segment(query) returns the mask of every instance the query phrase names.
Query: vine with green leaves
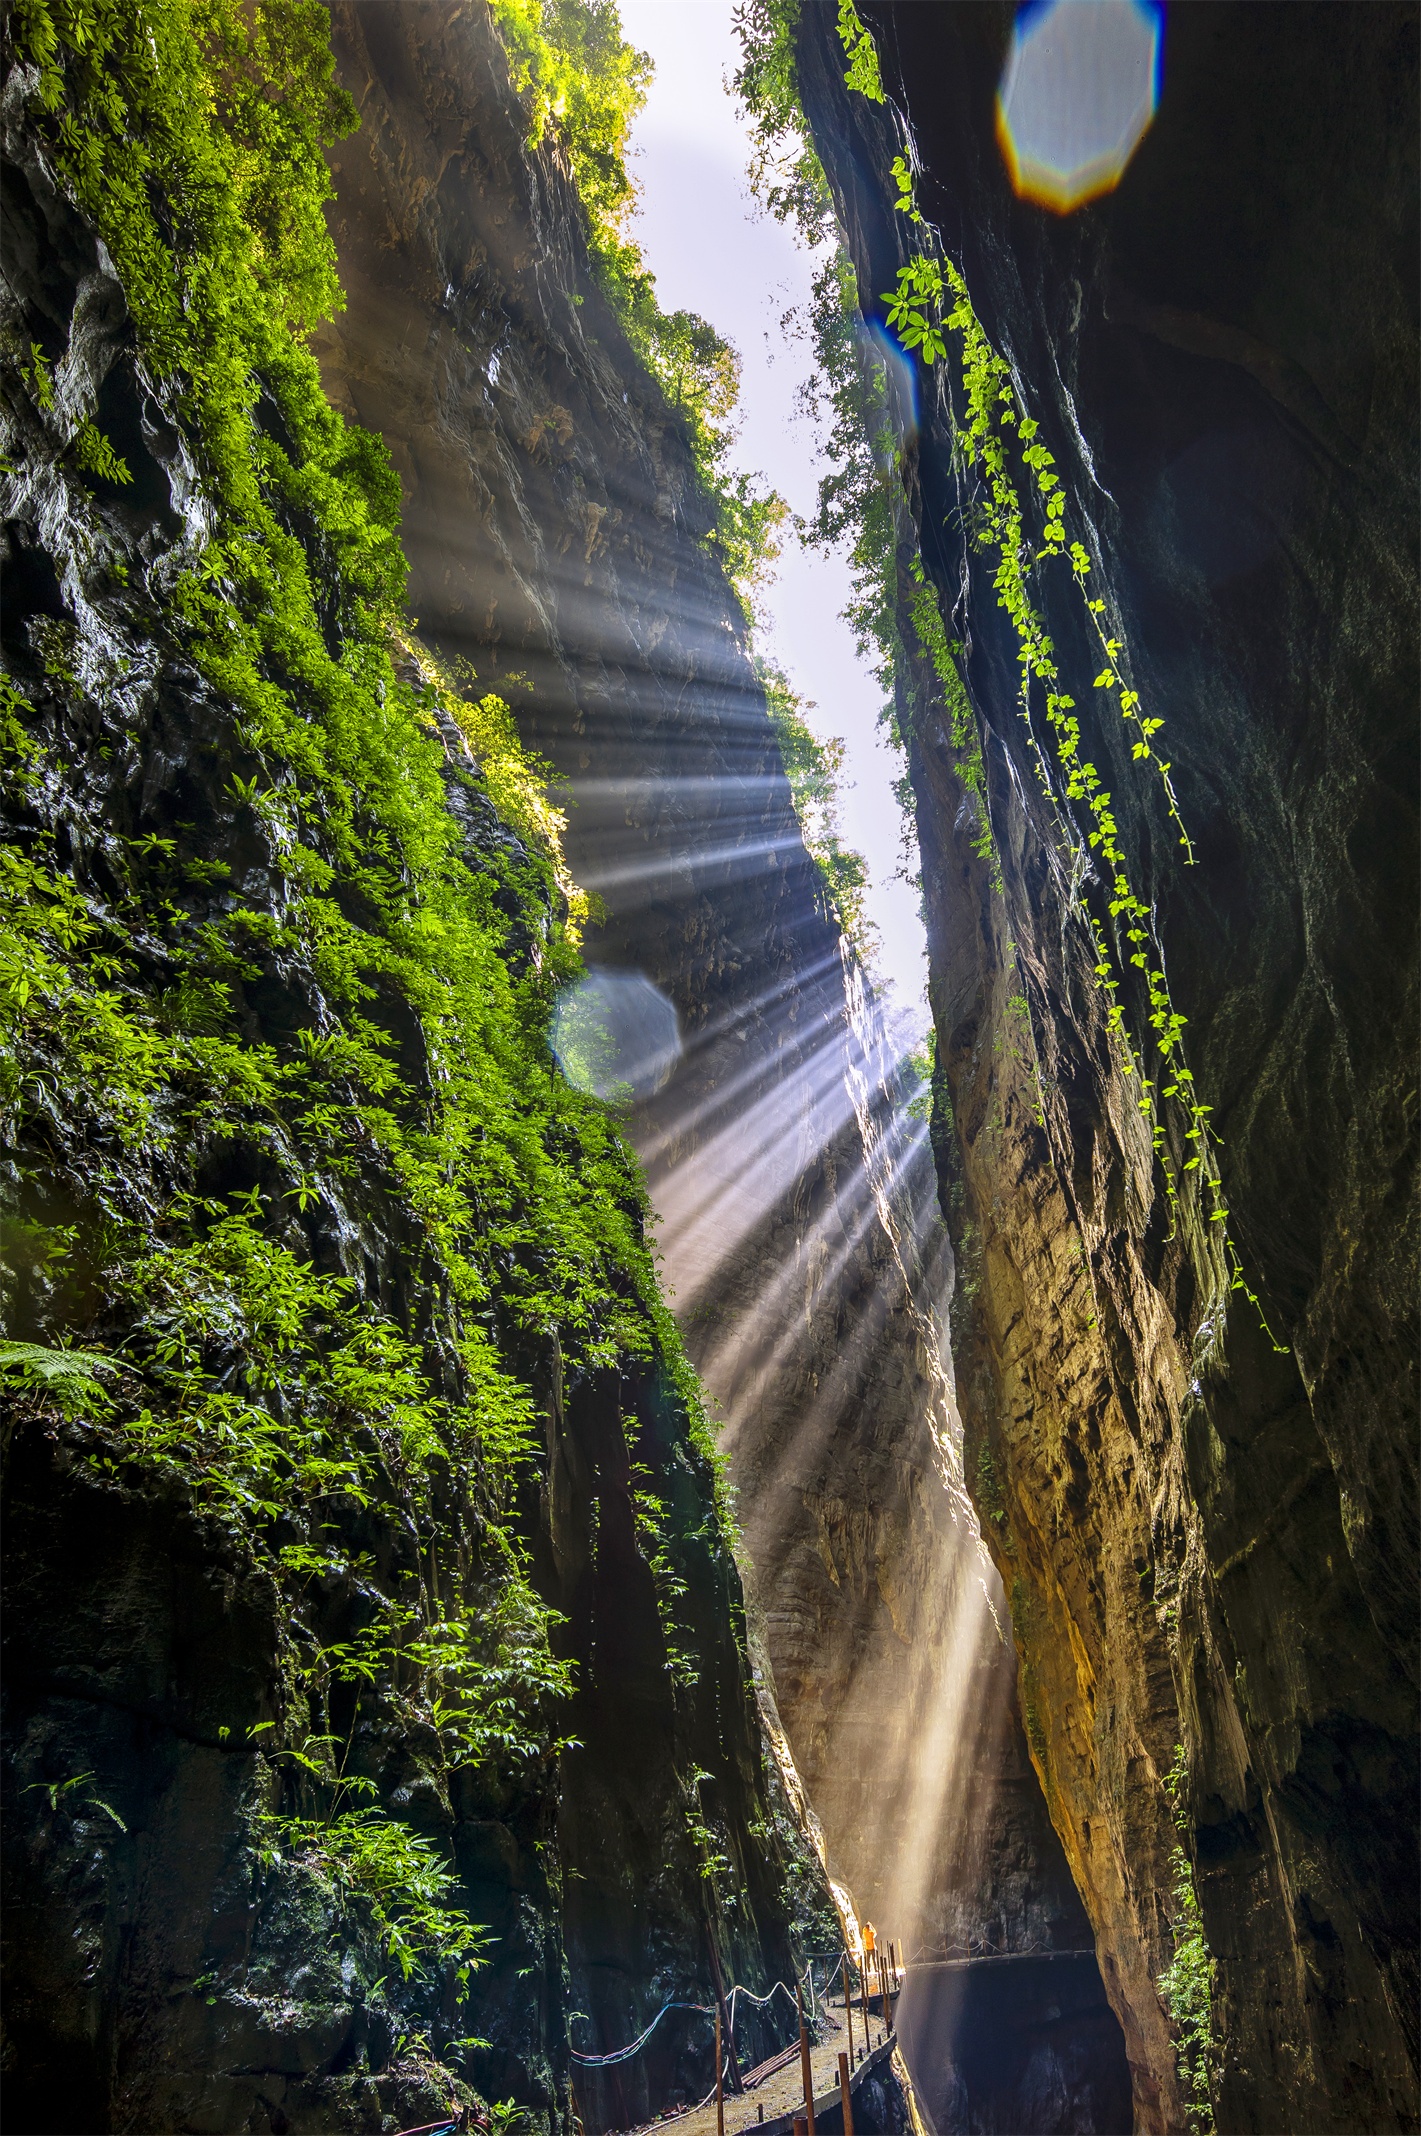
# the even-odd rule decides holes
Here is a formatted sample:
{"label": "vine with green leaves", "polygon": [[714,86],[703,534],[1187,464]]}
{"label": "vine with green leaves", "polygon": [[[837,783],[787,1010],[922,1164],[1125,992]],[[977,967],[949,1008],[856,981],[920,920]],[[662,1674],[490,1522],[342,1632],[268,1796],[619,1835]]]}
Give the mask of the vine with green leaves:
{"label": "vine with green leaves", "polygon": [[[984,519],[977,539],[996,550],[995,592],[1016,634],[1021,675],[1021,715],[1041,783],[1071,865],[1077,905],[1096,950],[1095,976],[1106,997],[1106,1027],[1121,1049],[1123,1073],[1134,1081],[1172,1210],[1179,1210],[1179,1187],[1162,1104],[1174,1099],[1184,1114],[1182,1174],[1199,1171],[1208,1198],[1210,1223],[1220,1225],[1231,1288],[1246,1294],[1277,1349],[1227,1226],[1228,1210],[1207,1122],[1211,1108],[1198,1099],[1184,1050],[1185,1017],[1173,1005],[1151,909],[1133,885],[1112,801],[1096,767],[1082,752],[1082,732],[1073,697],[1061,688],[1055,650],[1030,591],[1028,573],[1053,558],[1065,558],[1107,662],[1094,687],[1115,690],[1122,718],[1135,729],[1131,758],[1153,764],[1188,864],[1193,864],[1193,847],[1180,816],[1169,763],[1154,748],[1162,720],[1142,713],[1139,694],[1121,673],[1123,644],[1102,622],[1107,606],[1086,589],[1093,565],[1083,543],[1067,540],[1065,492],[1035,420],[1022,411],[1010,367],[992,346],[972,306],[965,279],[951,258],[919,250],[900,268],[895,288],[884,295],[889,324],[929,367],[946,359],[949,332],[961,337],[960,384],[965,413],[956,434],[966,465],[980,470],[986,484]],[[1161,1065],[1157,1081],[1146,1072],[1143,1051],[1131,1037],[1121,996],[1128,967],[1143,974],[1153,1047]],[[1032,720],[1032,682],[1043,686],[1045,711],[1066,802],[1084,802],[1093,820],[1082,841],[1067,810],[1059,805],[1051,769]],[[1009,469],[1008,438],[1014,432],[1023,468],[1044,506],[1039,549],[1032,548],[1020,493]],[[1096,852],[1110,872],[1108,911],[1120,948],[1088,901],[1084,880],[1086,849]],[[893,164],[898,211],[926,235],[907,160],[900,155]]]}
{"label": "vine with green leaves", "polygon": [[1164,1785],[1179,1838],[1170,1855],[1171,1886],[1174,1903],[1173,1956],[1157,1981],[1158,1992],[1178,2033],[1178,2070],[1191,2129],[1199,2136],[1213,2136],[1216,2125],[1212,2098],[1219,2074],[1219,2046],[1213,2007],[1215,1963],[1208,1945],[1192,1867],[1182,1841],[1188,1832],[1188,1762],[1181,1744]]}
{"label": "vine with green leaves", "polygon": [[876,46],[872,35],[863,23],[852,0],[839,0],[837,23],[838,33],[849,63],[845,75],[846,86],[870,100],[881,103],[885,100]]}
{"label": "vine with green leaves", "polygon": [[[976,817],[973,846],[995,866],[985,802],[985,773],[977,731],[930,586],[925,578],[898,477],[901,465],[882,357],[865,346],[854,272],[839,237],[827,180],[802,126],[793,48],[794,11],[779,0],[749,0],[738,12],[745,56],[735,82],[755,139],[752,186],[774,217],[793,226],[806,247],[822,252],[801,330],[810,341],[814,365],[802,395],[805,412],[819,429],[826,466],[807,537],[826,551],[846,551],[853,593],[844,615],[885,696],[879,719],[903,767],[893,786],[903,826],[903,874],[916,882],[915,796],[906,758],[914,735],[932,704],[941,703],[957,767]],[[875,63],[872,41],[850,7],[838,17],[845,48]]]}
{"label": "vine with green leaves", "polygon": [[[1105,660],[1094,687],[1113,692],[1123,720],[1133,729],[1131,760],[1152,765],[1187,861],[1194,858],[1167,761],[1157,750],[1162,721],[1147,712],[1127,676],[1123,640],[1106,624],[1106,604],[1088,589],[1092,563],[1084,544],[1067,539],[1065,490],[1037,424],[1020,406],[1011,370],[981,327],[960,269],[943,252],[916,205],[911,168],[902,154],[893,162],[897,210],[918,234],[918,243],[883,298],[889,326],[928,369],[947,360],[950,335],[960,342],[958,443],[966,465],[984,476],[984,511],[978,539],[996,551],[995,590],[1016,634],[1022,674],[1021,708],[1032,757],[1070,859],[1078,909],[1095,951],[1095,975],[1106,998],[1106,1021],[1148,1127],[1172,1213],[1179,1218],[1181,1178],[1198,1172],[1230,1287],[1246,1295],[1278,1350],[1233,1239],[1206,1106],[1197,1097],[1184,1046],[1185,1019],[1173,1004],[1151,910],[1134,886],[1109,791],[1086,753],[1074,699],[1062,688],[1052,645],[1030,591],[1030,574],[1053,557],[1065,558]],[[799,101],[794,45],[799,0],[743,0],[736,14],[746,54],[736,85],[758,131],[758,185],[773,213],[797,221],[811,242],[833,227],[831,204]],[[863,548],[854,555],[878,640],[891,666],[896,644],[894,578],[883,533],[865,536],[883,510],[859,471],[858,481],[827,490],[835,533],[853,527]],[[915,550],[903,601],[924,654],[942,686],[955,741],[975,724],[931,588]],[[886,99],[873,38],[850,0],[841,0],[837,21],[849,89],[881,104]],[[1127,1024],[1123,997],[1131,971],[1143,976],[1148,1026],[1161,1069],[1152,1077]],[[1007,452],[1012,442],[1044,514],[1038,544],[1033,544]],[[1086,855],[1092,851],[1109,868],[1108,929],[1089,903],[1084,884]],[[980,752],[958,766],[981,811],[983,838],[990,839]],[[1032,720],[1032,683],[1042,688],[1055,759],[1055,777]],[[1163,1106],[1172,1101],[1182,1109],[1184,1155],[1177,1168]],[[1084,802],[1091,820],[1083,839],[1058,795],[1057,778],[1066,803]],[[871,546],[875,567],[863,569]]]}
{"label": "vine with green leaves", "polygon": [[693,1641],[684,1624],[680,1607],[689,1591],[683,1567],[677,1562],[670,1508],[650,1463],[637,1457],[642,1450],[643,1430],[641,1419],[625,1413],[621,1420],[628,1451],[629,1491],[635,1527],[652,1579],[668,1670],[675,1684],[683,1690],[695,1683],[698,1674]]}

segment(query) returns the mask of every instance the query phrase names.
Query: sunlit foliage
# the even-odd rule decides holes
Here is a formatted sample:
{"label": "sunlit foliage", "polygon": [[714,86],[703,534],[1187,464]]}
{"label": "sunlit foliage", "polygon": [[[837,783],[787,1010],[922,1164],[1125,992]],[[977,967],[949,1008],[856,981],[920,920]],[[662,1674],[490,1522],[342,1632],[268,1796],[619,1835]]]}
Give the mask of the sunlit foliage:
{"label": "sunlit foliage", "polygon": [[665,312],[658,301],[653,278],[626,226],[636,191],[627,167],[630,131],[651,75],[650,61],[623,40],[613,0],[492,0],[494,16],[509,54],[510,72],[529,113],[531,145],[553,138],[565,154],[586,214],[593,259],[625,331],[685,424],[698,472],[715,514],[711,540],[752,624],[755,589],[776,557],[787,509],[778,495],[728,467],[739,381],[739,356],[708,322],[690,311]]}
{"label": "sunlit foliage", "polygon": [[[1128,674],[1128,652],[1091,580],[1093,562],[1083,543],[1067,536],[1067,491],[1011,368],[980,325],[963,274],[918,209],[909,155],[892,162],[893,202],[911,248],[892,289],[877,294],[888,326],[926,371],[951,365],[956,446],[965,476],[975,481],[973,541],[995,553],[994,586],[1017,639],[1026,740],[1047,799],[1084,804],[1089,816],[1083,833],[1064,807],[1055,816],[1066,851],[1105,862],[1109,895],[1105,918],[1091,906],[1087,866],[1075,868],[1077,907],[1093,945],[1107,1023],[1152,1139],[1171,1211],[1188,1223],[1191,1247],[1206,1282],[1244,1294],[1277,1349],[1228,1227],[1228,1211],[1208,1120],[1185,1055],[1185,1020],[1172,1000],[1152,908],[1136,882],[1105,779],[1089,756],[1075,698],[1064,687],[1036,583],[1041,566],[1067,566],[1105,663],[1093,687],[1109,694],[1129,732],[1132,759],[1158,780],[1168,818],[1188,865],[1195,857],[1159,738],[1163,722],[1144,705]],[[978,815],[977,849],[987,858],[992,833],[976,719],[905,517],[901,485],[880,472],[894,466],[891,435],[856,376],[844,338],[875,305],[849,298],[852,274],[845,267],[837,305],[822,275],[814,322],[823,392],[832,407],[831,473],[821,494],[820,530],[852,540],[857,592],[851,618],[900,680],[891,717],[901,739],[918,709],[902,686],[902,634],[942,685],[941,709]],[[766,195],[781,216],[797,216],[807,237],[826,236],[834,224],[826,190],[813,181],[813,148],[797,92],[793,47],[801,0],[743,0],[737,14],[747,55],[736,82],[756,124]],[[881,102],[882,88],[871,38],[848,0],[838,18],[849,89]],[[1125,1009],[1138,972],[1148,1038],[1131,1034]],[[1054,765],[1037,739],[1032,719],[1032,684],[1042,696]],[[906,814],[913,804],[907,779],[899,787]]]}
{"label": "sunlit foliage", "polygon": [[[743,0],[736,13],[744,54],[735,85],[750,124],[754,150],[751,180],[769,212],[795,230],[804,244],[821,252],[806,316],[800,322],[815,359],[803,398],[827,461],[808,535],[819,547],[846,553],[853,592],[844,615],[883,692],[882,722],[903,766],[893,785],[903,824],[902,867],[910,879],[917,875],[915,800],[905,758],[914,721],[930,709],[925,696],[947,693],[952,741],[973,792],[981,790],[981,751],[933,595],[922,579],[915,534],[907,517],[899,474],[900,448],[890,415],[881,358],[866,341],[855,274],[841,240],[829,186],[800,108],[794,50],[800,0]],[[838,24],[848,49],[875,60],[871,38],[847,5]],[[904,637],[905,610],[915,627]],[[987,838],[984,814],[978,838]]]}
{"label": "sunlit foliage", "polygon": [[625,42],[614,0],[493,0],[495,17],[510,57],[510,73],[530,115],[530,143],[541,144],[550,127],[568,156],[577,187],[599,242],[610,249],[620,239],[636,193],[626,167],[629,129],[643,101],[652,70],[650,59]]}
{"label": "sunlit foliage", "polygon": [[867,867],[861,856],[842,842],[839,814],[839,786],[846,750],[841,738],[820,739],[805,721],[799,698],[781,670],[763,659],[756,664],[806,847],[820,868],[840,925],[867,959],[871,959],[876,940],[865,910]]}
{"label": "sunlit foliage", "polygon": [[[307,1582],[365,1578],[353,1536],[369,1511],[436,1550],[457,1487],[479,1545],[436,1607],[421,1581],[356,1697],[422,1741],[436,1788],[462,1763],[516,1773],[551,1755],[566,1676],[530,1578],[516,1494],[540,1451],[531,1368],[554,1357],[564,1384],[615,1365],[654,1389],[706,1484],[717,1470],[695,1383],[656,1285],[638,1174],[609,1117],[560,1078],[545,1041],[552,994],[576,970],[554,812],[499,700],[464,698],[405,635],[398,485],[381,444],[331,408],[304,337],[340,299],[322,209],[331,187],[322,148],[352,124],[315,0],[15,0],[9,33],[33,73],[30,119],[62,191],[107,248],[131,312],[139,377],[180,435],[203,501],[187,535],[152,568],[116,538],[79,473],[121,482],[91,410],[75,412],[39,347],[5,354],[21,479],[64,484],[70,567],[106,609],[106,651],[71,623],[45,618],[0,702],[9,801],[22,833],[0,855],[0,1121],[30,1173],[74,1182],[63,1220],[12,1222],[3,1242],[21,1333],[0,1355],[11,1406],[73,1436],[78,1459],[114,1487],[142,1489],[158,1475],[263,1568],[279,1601],[286,1703],[259,1745],[276,1803],[264,1845],[310,1864],[374,1922],[399,1970],[474,1963],[478,1940],[423,1845],[366,1802],[325,1710],[339,1670],[304,1614]],[[180,672],[226,782],[210,797],[221,836],[187,822],[146,829],[94,805],[109,747],[97,750],[94,789],[74,779],[75,734],[106,736],[154,656]],[[330,1238],[385,1240],[405,1271],[405,1306],[329,1265]],[[263,855],[270,893],[237,895],[221,852],[236,842]],[[263,985],[305,1004],[292,1030],[254,1011]],[[94,867],[82,890],[68,870],[76,832]],[[475,850],[449,802],[463,795],[466,819],[493,826]]]}
{"label": "sunlit foliage", "polygon": [[[730,465],[740,378],[740,356],[711,324],[690,310],[662,311],[651,276],[625,226],[635,190],[625,168],[630,128],[644,96],[650,63],[619,40],[610,0],[493,0],[494,13],[508,47],[514,80],[529,104],[532,140],[542,140],[550,127],[566,153],[587,211],[594,259],[633,344],[683,419],[697,468],[716,513],[711,542],[739,596],[748,632],[757,625],[757,594],[772,572],[790,516],[784,500]],[[864,910],[867,867],[840,839],[834,790],[842,762],[842,743],[818,740],[807,726],[787,680],[773,665],[757,662],[807,847],[820,867],[835,913],[866,955],[873,948]],[[829,197],[816,161],[809,151],[777,210],[824,222]]]}

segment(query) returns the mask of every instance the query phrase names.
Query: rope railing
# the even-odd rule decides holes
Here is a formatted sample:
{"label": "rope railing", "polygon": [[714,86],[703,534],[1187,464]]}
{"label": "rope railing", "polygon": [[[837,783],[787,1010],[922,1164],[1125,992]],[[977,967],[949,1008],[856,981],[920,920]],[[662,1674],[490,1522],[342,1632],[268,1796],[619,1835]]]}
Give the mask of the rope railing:
{"label": "rope railing", "polygon": [[781,1981],[776,1981],[766,1995],[758,1996],[740,1984],[733,1985],[726,1999],[732,2030],[734,2023],[735,2001],[738,1996],[760,2008],[766,2007],[773,1999],[776,1994],[783,1994],[788,2001],[793,2001],[792,1991]]}
{"label": "rope railing", "polygon": [[[675,2011],[715,2019],[715,2004],[704,2005],[674,2000],[666,2002],[635,2040],[624,2047],[601,2055],[586,2054],[570,2047],[571,2060],[582,2070],[597,2071],[612,2068],[631,2060],[643,2050],[664,2018]],[[796,1992],[780,1979],[762,1996],[740,1983],[733,1984],[726,1998],[730,2037],[723,2043],[722,2081],[728,2071],[733,2043],[737,1997],[763,2011],[780,1994],[794,2006]],[[816,1993],[826,2001],[836,1981],[845,1975],[846,1959],[842,1951],[834,1959],[826,1978],[819,1984],[814,1981],[814,1967],[834,1954],[811,1954],[796,1983],[808,1991],[812,2007]],[[420,2129],[403,2132],[403,2136],[454,2136],[462,2120],[457,2114],[443,2121],[424,2125]],[[752,2079],[767,2075],[796,2053],[793,2044],[747,2075]],[[714,2086],[701,2106],[717,2096]]]}
{"label": "rope railing", "polygon": [[[596,2071],[614,2067],[632,2059],[643,2050],[664,2018],[676,2011],[715,2019],[715,2004],[703,2005],[674,2000],[666,2002],[636,2039],[624,2047],[601,2054],[587,2054],[570,2047],[571,2060],[581,2069]],[[793,2005],[796,1991],[782,1981],[776,1981],[764,1995],[758,1995],[740,1983],[733,1984],[725,1998],[730,2034],[724,2050],[727,2064],[734,2037],[736,2001],[738,1997],[763,2010],[779,1994]],[[812,2008],[816,1994],[827,1999],[836,1981],[844,1973],[845,1959],[840,1952],[825,1980],[816,1988],[813,1973],[815,1964],[831,1954],[812,1955],[798,1979],[807,1990]]]}
{"label": "rope railing", "polygon": [[677,2010],[714,2018],[714,2007],[672,2001],[666,2003],[638,2037],[626,2047],[601,2055],[584,2054],[575,2049],[570,2049],[571,2059],[581,2067],[594,2069],[607,2068],[631,2059],[642,2050],[666,2015]]}

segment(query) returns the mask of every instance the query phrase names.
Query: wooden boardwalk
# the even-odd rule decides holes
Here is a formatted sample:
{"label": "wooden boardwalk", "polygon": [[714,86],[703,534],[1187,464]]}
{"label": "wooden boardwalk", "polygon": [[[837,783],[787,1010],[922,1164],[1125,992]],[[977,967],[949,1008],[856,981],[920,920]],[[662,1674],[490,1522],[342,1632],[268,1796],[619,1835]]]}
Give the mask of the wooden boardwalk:
{"label": "wooden boardwalk", "polygon": [[[765,2072],[749,2071],[744,2095],[726,2093],[724,2103],[725,2136],[790,2136],[794,2117],[804,2115],[802,2068],[797,2043],[782,2066],[762,2065]],[[847,2050],[843,2004],[820,2005],[819,2028],[824,2038],[811,2048],[811,2066],[816,2115],[839,2104],[838,2054]],[[892,2053],[893,2035],[886,2030],[875,1999],[869,2013],[870,2056],[864,2060],[864,2019],[857,2001],[851,2014],[855,2060],[851,2090],[871,2067],[875,2069]],[[675,2130],[677,2136],[717,2136],[717,2110],[713,2096],[709,2101],[645,2125],[646,2131]]]}

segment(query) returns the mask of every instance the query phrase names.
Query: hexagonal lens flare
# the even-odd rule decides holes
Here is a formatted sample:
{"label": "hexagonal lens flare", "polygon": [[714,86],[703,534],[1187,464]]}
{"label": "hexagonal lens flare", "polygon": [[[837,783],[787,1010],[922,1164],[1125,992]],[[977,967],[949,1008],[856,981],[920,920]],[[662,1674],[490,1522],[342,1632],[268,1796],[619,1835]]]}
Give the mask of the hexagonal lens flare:
{"label": "hexagonal lens flare", "polygon": [[583,1090],[614,1103],[626,1104],[652,1096],[667,1082],[683,1051],[676,1009],[668,997],[640,972],[594,967],[559,993],[552,1016],[551,1047],[568,1081]]}
{"label": "hexagonal lens flare", "polygon": [[997,99],[997,134],[1017,194],[1064,214],[1115,188],[1152,120],[1158,102],[1163,11],[1160,0],[1036,0],[1020,9]]}

